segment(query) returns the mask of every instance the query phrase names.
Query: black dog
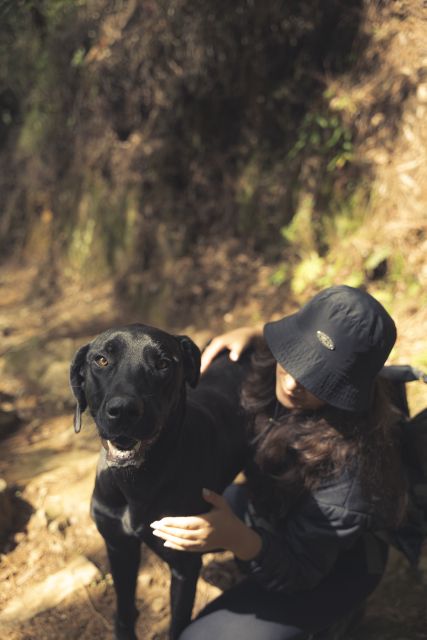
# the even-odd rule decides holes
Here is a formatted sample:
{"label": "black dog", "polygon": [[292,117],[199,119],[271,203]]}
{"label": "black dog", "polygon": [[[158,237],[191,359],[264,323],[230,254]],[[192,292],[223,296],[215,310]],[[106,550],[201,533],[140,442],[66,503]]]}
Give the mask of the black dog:
{"label": "black dog", "polygon": [[171,570],[171,637],[175,639],[190,621],[197,580],[201,564],[201,555],[165,548],[162,541],[152,535],[149,524],[167,515],[191,515],[206,512],[209,508],[202,498],[202,487],[221,493],[243,466],[245,453],[244,420],[238,408],[241,367],[224,356],[212,364],[195,391],[186,400],[186,382],[193,388],[199,383],[200,351],[188,337],[171,335],[153,327],[136,324],[121,328],[108,330],[77,351],[71,366],[71,386],[77,401],[74,430],[80,431],[81,413],[88,407],[96,423],[102,444],[91,508],[91,513],[106,543],[117,599],[117,610],[115,630],[117,640],[136,640],[134,628],[136,619],[135,592],[142,540],[167,562]]}

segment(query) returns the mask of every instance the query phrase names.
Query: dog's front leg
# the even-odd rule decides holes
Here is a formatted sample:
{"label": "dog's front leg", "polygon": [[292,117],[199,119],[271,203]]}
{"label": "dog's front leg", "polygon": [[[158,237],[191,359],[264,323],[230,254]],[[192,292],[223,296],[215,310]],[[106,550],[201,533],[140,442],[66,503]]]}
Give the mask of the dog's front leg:
{"label": "dog's front leg", "polygon": [[179,562],[170,563],[171,575],[170,600],[171,604],[171,617],[170,636],[171,640],[176,640],[185,627],[190,623],[196,590],[197,582],[202,562],[201,555],[178,552],[180,555]]}
{"label": "dog's front leg", "polygon": [[135,595],[138,572],[140,560],[140,550],[141,544],[138,538],[131,536],[123,536],[113,541],[106,540],[107,551],[116,594],[117,606],[117,610],[115,622],[115,640],[138,640],[135,631],[135,624],[138,614],[135,604]]}

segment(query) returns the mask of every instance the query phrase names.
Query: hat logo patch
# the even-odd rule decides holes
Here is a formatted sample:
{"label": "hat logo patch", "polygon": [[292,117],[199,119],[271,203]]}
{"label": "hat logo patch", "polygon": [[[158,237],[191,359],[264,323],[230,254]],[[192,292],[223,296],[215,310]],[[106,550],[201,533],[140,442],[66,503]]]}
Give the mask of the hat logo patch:
{"label": "hat logo patch", "polygon": [[319,330],[317,332],[316,330],[316,335],[321,344],[329,350],[335,350],[335,344],[332,338],[325,333]]}

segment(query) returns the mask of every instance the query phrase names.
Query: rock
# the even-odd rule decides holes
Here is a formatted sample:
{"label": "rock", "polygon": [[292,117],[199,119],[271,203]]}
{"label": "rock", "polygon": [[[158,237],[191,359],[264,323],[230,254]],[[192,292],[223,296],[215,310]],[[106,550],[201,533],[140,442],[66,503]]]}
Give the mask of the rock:
{"label": "rock", "polygon": [[417,97],[418,101],[423,103],[427,103],[427,83],[423,83],[418,85],[417,92]]}
{"label": "rock", "polygon": [[376,113],[375,113],[371,119],[371,123],[373,127],[377,127],[383,123],[385,119],[384,113],[378,112]]}
{"label": "rock", "polygon": [[23,591],[20,595],[9,602],[0,614],[0,625],[10,625],[22,623],[40,613],[56,606],[68,596],[82,587],[88,585],[96,579],[101,578],[100,573],[96,566],[83,556],[78,556],[62,570],[51,575],[43,581]]}
{"label": "rock", "polygon": [[151,587],[154,581],[153,576],[148,573],[141,573],[138,577],[138,585],[144,588],[148,588]]}
{"label": "rock", "polygon": [[154,598],[152,602],[151,603],[151,607],[152,611],[156,613],[160,613],[166,606],[165,599],[161,596],[157,596],[159,597]]}

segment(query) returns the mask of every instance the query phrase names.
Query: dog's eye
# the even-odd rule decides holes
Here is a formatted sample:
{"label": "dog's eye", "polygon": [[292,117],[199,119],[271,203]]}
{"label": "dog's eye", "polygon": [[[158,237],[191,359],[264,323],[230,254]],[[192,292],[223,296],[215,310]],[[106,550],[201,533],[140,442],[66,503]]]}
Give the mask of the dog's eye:
{"label": "dog's eye", "polygon": [[104,356],[100,355],[95,357],[95,361],[97,365],[101,367],[104,367],[108,366],[109,362],[108,361]]}
{"label": "dog's eye", "polygon": [[165,370],[170,367],[171,361],[168,359],[164,358],[160,358],[156,363],[156,368],[159,370]]}

